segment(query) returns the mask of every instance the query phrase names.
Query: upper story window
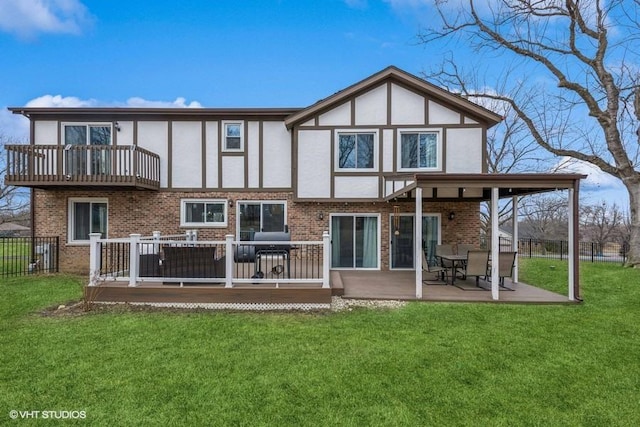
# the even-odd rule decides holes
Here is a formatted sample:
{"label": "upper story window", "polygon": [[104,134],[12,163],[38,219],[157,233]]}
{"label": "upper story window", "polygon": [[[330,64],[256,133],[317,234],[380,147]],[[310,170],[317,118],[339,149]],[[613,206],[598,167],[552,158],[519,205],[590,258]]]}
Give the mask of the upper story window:
{"label": "upper story window", "polygon": [[112,124],[92,124],[70,123],[68,124],[63,124],[63,144],[65,145],[64,162],[64,173],[68,175],[107,175],[111,173]]}
{"label": "upper story window", "polygon": [[244,143],[243,132],[243,122],[223,122],[224,142],[224,151],[242,151]]}
{"label": "upper story window", "polygon": [[191,199],[183,199],[181,202],[181,226],[221,227],[227,227],[227,200],[213,200]]}
{"label": "upper story window", "polygon": [[64,145],[111,145],[111,139],[112,129],[111,124],[66,124],[64,127]]}
{"label": "upper story window", "polygon": [[368,131],[360,132],[340,132],[339,130],[337,140],[337,169],[344,170],[374,170],[376,167],[376,145],[377,133]]}
{"label": "upper story window", "polygon": [[440,131],[424,131],[400,130],[399,159],[399,170],[441,170],[441,144]]}

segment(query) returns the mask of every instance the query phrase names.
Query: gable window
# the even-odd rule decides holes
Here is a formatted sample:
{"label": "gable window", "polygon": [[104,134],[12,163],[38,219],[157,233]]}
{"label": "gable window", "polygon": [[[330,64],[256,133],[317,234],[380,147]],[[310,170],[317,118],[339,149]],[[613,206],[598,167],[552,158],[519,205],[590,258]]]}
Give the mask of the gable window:
{"label": "gable window", "polygon": [[109,146],[112,146],[112,128],[111,124],[63,124],[63,142],[65,146],[65,174],[72,175],[103,175],[110,174],[111,170],[111,152]]}
{"label": "gable window", "polygon": [[287,230],[286,219],[286,203],[282,201],[244,201],[238,203],[239,214],[238,225],[239,239],[244,241],[249,240],[254,240],[254,236],[256,232],[283,232]]}
{"label": "gable window", "polygon": [[180,226],[227,227],[227,200],[221,200],[183,199],[181,202],[181,217]]}
{"label": "gable window", "polygon": [[82,199],[71,198],[69,201],[69,217],[68,238],[69,242],[89,242],[89,233],[101,233],[102,238],[107,237],[108,209],[108,203],[106,199],[80,198]]}
{"label": "gable window", "polygon": [[243,151],[243,122],[223,122],[224,142],[224,151]]}
{"label": "gable window", "polygon": [[441,146],[440,137],[440,132],[436,131],[400,131],[399,157],[400,163],[399,170],[441,170],[440,159]]}
{"label": "gable window", "polygon": [[338,132],[337,145],[337,165],[338,169],[361,169],[372,170],[376,168],[376,132]]}

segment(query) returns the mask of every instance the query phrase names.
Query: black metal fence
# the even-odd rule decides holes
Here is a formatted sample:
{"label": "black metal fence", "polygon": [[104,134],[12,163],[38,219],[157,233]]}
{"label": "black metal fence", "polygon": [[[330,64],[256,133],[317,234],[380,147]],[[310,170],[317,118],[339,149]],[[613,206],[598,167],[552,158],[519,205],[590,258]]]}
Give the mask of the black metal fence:
{"label": "black metal fence", "polygon": [[[520,257],[534,258],[567,259],[569,246],[568,241],[562,240],[526,239],[519,239],[517,252]],[[579,242],[579,252],[580,260],[586,262],[610,262],[623,264],[626,262],[628,249],[625,245],[614,242],[603,243],[593,242]],[[512,251],[512,240],[508,238],[500,237],[500,252]],[[481,247],[487,247],[491,244],[485,239],[481,239]]]}
{"label": "black metal fence", "polygon": [[59,271],[59,237],[0,237],[0,277],[19,276],[28,274],[45,273],[55,273]]}

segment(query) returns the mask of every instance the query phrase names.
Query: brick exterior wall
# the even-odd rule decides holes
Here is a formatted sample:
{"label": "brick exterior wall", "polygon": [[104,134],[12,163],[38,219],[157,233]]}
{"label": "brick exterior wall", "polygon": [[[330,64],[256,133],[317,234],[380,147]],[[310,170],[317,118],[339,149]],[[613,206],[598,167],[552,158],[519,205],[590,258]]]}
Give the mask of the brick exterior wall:
{"label": "brick exterior wall", "polygon": [[[238,202],[245,200],[282,200],[287,202],[287,220],[293,240],[321,240],[322,232],[329,229],[331,213],[379,213],[381,224],[381,267],[384,271],[389,267],[390,216],[393,212],[394,204],[385,202],[365,203],[293,203],[293,192],[239,192],[117,191],[51,191],[35,190],[35,234],[41,236],[60,236],[60,268],[62,272],[88,274],[89,256],[88,244],[68,244],[68,208],[69,198],[108,198],[108,234],[109,238],[126,237],[133,232],[149,237],[153,231],[159,231],[163,234],[180,234],[191,228],[180,228],[180,199],[187,198],[227,199],[233,201],[233,206],[228,209],[227,228],[198,228],[198,240],[223,240],[226,234],[236,234],[236,219]],[[423,214],[441,214],[442,243],[458,243],[479,244],[480,219],[478,202],[451,202],[443,203],[423,202]],[[411,202],[396,203],[400,213],[414,213],[415,205]],[[455,220],[448,220],[448,212],[455,212]]]}

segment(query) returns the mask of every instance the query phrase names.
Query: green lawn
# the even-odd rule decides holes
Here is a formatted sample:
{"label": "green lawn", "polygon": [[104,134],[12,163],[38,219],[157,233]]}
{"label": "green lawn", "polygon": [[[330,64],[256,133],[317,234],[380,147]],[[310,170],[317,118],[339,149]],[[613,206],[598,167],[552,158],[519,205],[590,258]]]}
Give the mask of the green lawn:
{"label": "green lawn", "polygon": [[[0,425],[56,425],[49,420],[10,420],[9,410],[86,411],[86,419],[61,425],[293,425],[392,425],[623,426],[640,425],[640,272],[611,265],[582,265],[583,304],[571,306],[413,303],[400,310],[358,310],[336,313],[218,313],[116,312],[64,317],[43,317],[38,313],[45,307],[79,298],[81,279],[65,276],[3,280],[0,286]],[[521,269],[522,281],[564,291],[566,264],[544,260],[526,260]]]}

